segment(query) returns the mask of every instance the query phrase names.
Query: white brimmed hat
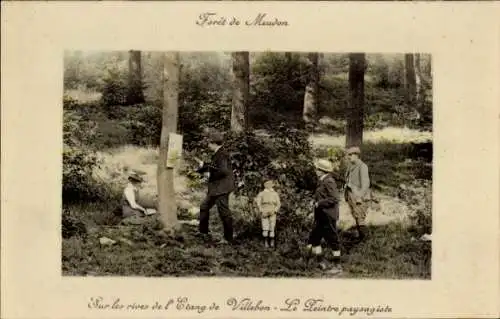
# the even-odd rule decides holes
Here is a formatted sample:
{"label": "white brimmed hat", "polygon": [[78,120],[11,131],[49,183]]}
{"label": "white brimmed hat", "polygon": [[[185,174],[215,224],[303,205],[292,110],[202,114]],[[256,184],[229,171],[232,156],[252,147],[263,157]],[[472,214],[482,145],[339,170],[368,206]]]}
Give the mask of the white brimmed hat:
{"label": "white brimmed hat", "polygon": [[315,167],[319,170],[326,172],[332,172],[334,168],[334,166],[332,162],[328,160],[322,159],[320,159],[315,162]]}

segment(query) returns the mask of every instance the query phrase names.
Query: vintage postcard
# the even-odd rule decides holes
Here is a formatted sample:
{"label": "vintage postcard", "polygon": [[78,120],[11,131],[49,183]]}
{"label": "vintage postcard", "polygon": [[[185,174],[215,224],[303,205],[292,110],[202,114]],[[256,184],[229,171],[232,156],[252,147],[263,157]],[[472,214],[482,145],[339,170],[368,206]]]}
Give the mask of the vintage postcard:
{"label": "vintage postcard", "polygon": [[2,318],[358,318],[499,317],[499,252],[499,40],[499,2],[438,4],[423,3],[281,2],[102,2],[97,3],[55,2],[2,3]]}

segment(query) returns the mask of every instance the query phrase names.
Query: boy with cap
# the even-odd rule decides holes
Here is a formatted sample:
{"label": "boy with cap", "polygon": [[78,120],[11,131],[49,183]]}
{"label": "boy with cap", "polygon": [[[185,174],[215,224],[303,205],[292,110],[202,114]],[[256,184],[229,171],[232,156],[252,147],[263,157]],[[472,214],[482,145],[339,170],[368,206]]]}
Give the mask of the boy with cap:
{"label": "boy with cap", "polygon": [[370,182],[368,166],[360,159],[360,154],[361,152],[359,147],[351,147],[347,149],[348,165],[345,177],[344,197],[350,208],[351,213],[355,220],[358,233],[358,240],[363,240],[367,234],[365,222],[368,206],[368,202],[371,198],[370,189]]}
{"label": "boy with cap", "polygon": [[[333,260],[335,264],[328,272],[333,273],[337,273],[342,272],[338,264],[340,257],[340,248],[339,237],[337,231],[337,222],[339,218],[339,210],[340,194],[336,185],[335,179],[332,173],[334,168],[331,161],[320,159],[315,164],[319,180],[314,196],[314,227],[310,234],[307,248],[321,261],[322,257],[321,241],[323,237],[333,252]],[[321,262],[323,268],[327,268],[325,264]]]}
{"label": "boy with cap", "polygon": [[274,239],[275,235],[276,215],[279,210],[281,206],[280,198],[278,193],[274,189],[274,184],[272,180],[268,179],[264,181],[264,189],[255,197],[255,202],[259,211],[261,215],[262,227],[262,234],[264,242],[265,247],[274,247],[275,245]]}
{"label": "boy with cap", "polygon": [[199,227],[199,231],[205,238],[209,233],[209,213],[211,208],[216,204],[219,215],[222,221],[224,232],[224,239],[220,242],[224,244],[233,243],[233,221],[231,212],[229,206],[229,194],[236,189],[234,174],[231,166],[231,162],[229,152],[223,145],[223,135],[219,133],[211,133],[209,147],[214,153],[210,163],[199,162],[199,167],[197,172],[202,174],[206,172],[209,172],[208,187],[208,192],[205,199],[200,206]]}

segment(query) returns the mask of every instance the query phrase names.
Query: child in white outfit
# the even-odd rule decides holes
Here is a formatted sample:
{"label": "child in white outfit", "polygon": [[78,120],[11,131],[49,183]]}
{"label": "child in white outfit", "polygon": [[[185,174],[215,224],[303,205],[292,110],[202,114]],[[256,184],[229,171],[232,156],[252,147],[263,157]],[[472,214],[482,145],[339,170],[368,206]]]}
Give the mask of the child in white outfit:
{"label": "child in white outfit", "polygon": [[262,234],[265,246],[270,247],[268,246],[274,247],[275,245],[274,239],[275,235],[276,219],[276,215],[279,210],[281,206],[280,198],[277,192],[273,189],[274,185],[273,180],[266,180],[264,183],[264,189],[255,197],[255,202],[259,211],[261,215],[262,225]]}

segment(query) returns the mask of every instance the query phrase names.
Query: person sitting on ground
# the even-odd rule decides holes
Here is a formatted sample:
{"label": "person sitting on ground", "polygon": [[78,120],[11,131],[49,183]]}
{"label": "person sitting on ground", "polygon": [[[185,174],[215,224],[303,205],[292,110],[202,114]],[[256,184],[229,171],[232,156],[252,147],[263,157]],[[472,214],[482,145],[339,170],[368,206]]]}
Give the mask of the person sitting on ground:
{"label": "person sitting on ground", "polygon": [[141,188],[144,181],[143,178],[136,173],[131,173],[128,178],[128,183],[125,188],[122,195],[122,217],[126,218],[128,217],[135,216],[139,217],[148,214],[146,208],[138,204],[139,194],[139,189]]}
{"label": "person sitting on ground", "polygon": [[280,198],[278,193],[274,189],[274,184],[272,180],[268,179],[264,181],[264,189],[256,196],[255,201],[260,214],[261,214],[262,230],[262,234],[265,247],[275,247],[275,238],[276,216],[281,206]]}
{"label": "person sitting on ground", "polygon": [[341,271],[340,264],[340,247],[339,238],[337,230],[337,222],[339,218],[339,210],[340,194],[334,177],[332,173],[334,166],[329,160],[318,160],[315,164],[319,180],[314,196],[313,207],[314,205],[314,227],[311,232],[308,241],[307,249],[315,255],[323,269],[327,269],[322,253],[321,244],[321,240],[324,239],[333,252],[333,256],[332,260],[335,266],[328,270],[331,273],[337,273]]}

